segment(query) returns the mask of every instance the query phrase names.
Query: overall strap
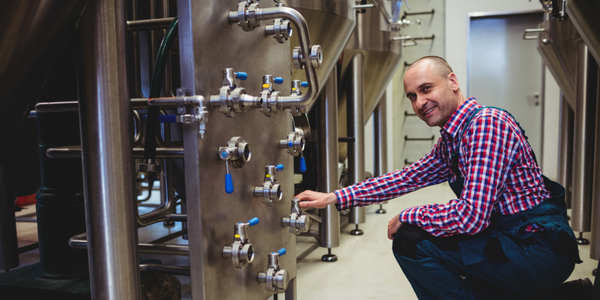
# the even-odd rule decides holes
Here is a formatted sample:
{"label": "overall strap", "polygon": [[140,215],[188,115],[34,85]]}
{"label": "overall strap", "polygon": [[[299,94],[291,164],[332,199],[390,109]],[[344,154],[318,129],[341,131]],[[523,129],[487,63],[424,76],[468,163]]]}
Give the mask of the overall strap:
{"label": "overall strap", "polygon": [[[460,172],[458,166],[458,153],[460,149],[461,140],[470,124],[472,120],[477,114],[480,111],[486,108],[490,108],[500,110],[506,112],[516,123],[519,127],[529,146],[528,138],[525,133],[525,131],[511,113],[501,108],[490,106],[482,106],[474,111],[463,125],[458,138],[458,143],[456,148],[451,154],[452,172],[459,178]],[[537,160],[534,152],[532,150],[532,157],[537,165]]]}

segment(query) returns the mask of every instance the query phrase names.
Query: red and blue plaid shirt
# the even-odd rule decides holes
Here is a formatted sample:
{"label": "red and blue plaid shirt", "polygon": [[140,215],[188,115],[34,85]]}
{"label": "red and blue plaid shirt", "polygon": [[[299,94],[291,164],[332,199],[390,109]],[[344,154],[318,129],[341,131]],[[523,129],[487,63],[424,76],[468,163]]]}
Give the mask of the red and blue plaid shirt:
{"label": "red and blue plaid shirt", "polygon": [[532,208],[551,196],[544,186],[541,172],[532,155],[533,152],[516,122],[508,113],[497,109],[483,109],[472,120],[465,133],[461,132],[464,123],[475,110],[481,106],[473,98],[469,98],[453,114],[440,132],[441,136],[430,153],[416,162],[402,169],[335,191],[338,202],[337,206],[340,210],[357,206],[364,206],[394,198],[427,186],[438,184],[447,181],[454,182],[456,178],[451,169],[451,153],[458,145],[458,138],[462,136],[459,152],[459,168],[464,180],[464,185],[460,199],[455,199],[445,204],[434,204],[412,207],[401,212],[399,218],[401,222],[417,225],[435,236],[443,237],[458,234],[475,234],[482,231],[489,225],[492,212],[503,214],[515,214]]}

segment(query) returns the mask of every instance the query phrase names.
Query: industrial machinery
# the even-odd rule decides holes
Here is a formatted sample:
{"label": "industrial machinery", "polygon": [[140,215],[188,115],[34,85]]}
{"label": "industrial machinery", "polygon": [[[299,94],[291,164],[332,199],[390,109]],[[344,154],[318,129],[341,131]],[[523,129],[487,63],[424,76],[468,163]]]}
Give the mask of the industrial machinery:
{"label": "industrial machinery", "polygon": [[[319,245],[329,249],[325,261],[335,261],[330,249],[339,246],[340,220],[334,205],[317,213],[300,211],[294,188],[294,174],[312,170],[320,191],[331,192],[339,187],[337,119],[344,126],[346,97],[356,99],[351,115],[358,114],[357,125],[362,128],[364,117],[374,110],[399,60],[402,46],[393,38],[399,36],[400,19],[390,18],[381,0],[366,4],[350,0],[293,0],[271,1],[236,0],[108,1],[93,0],[50,3],[3,3],[2,15],[16,25],[3,39],[2,84],[8,94],[0,100],[3,140],[13,140],[26,117],[38,118],[42,178],[37,215],[44,228],[40,232],[41,268],[0,274],[0,289],[5,297],[26,295],[34,288],[10,286],[15,276],[43,277],[37,291],[56,278],[70,282],[48,293],[76,293],[76,297],[102,299],[140,299],[141,270],[191,276],[190,292],[193,299],[262,299],[284,292],[287,299],[296,299],[296,235],[306,234],[318,237]],[[11,199],[20,194],[11,190],[8,142],[1,145],[0,266],[7,271],[19,266]],[[139,242],[137,230],[160,222],[184,224],[181,233],[151,242]],[[161,204],[141,216],[138,209],[146,199],[136,199],[143,188],[151,192],[159,181]],[[39,92],[51,88],[48,78],[51,72],[62,72],[58,78],[71,78],[73,85],[56,92],[61,96],[50,99]],[[183,257],[176,265],[141,262],[148,255]],[[355,132],[353,146],[365,148],[360,132]],[[59,58],[73,63],[72,69],[54,65]],[[369,77],[371,64],[375,68],[385,67],[381,75]],[[69,175],[58,181],[62,166],[69,166]],[[187,243],[168,243],[174,236],[184,236]],[[360,164],[360,149],[352,160],[360,174]],[[394,15],[398,16],[402,1],[394,0]],[[364,86],[364,90],[348,93],[347,86]],[[308,144],[313,144],[311,157],[319,159],[306,160]],[[313,220],[320,225],[317,233],[309,231]],[[313,107],[318,119],[307,117]],[[76,263],[66,268],[71,254]],[[79,287],[78,293],[68,289],[67,285]],[[54,256],[62,251],[61,261]],[[8,38],[19,36],[17,43]],[[338,104],[345,109],[338,114]],[[63,130],[72,134],[61,136]]]}

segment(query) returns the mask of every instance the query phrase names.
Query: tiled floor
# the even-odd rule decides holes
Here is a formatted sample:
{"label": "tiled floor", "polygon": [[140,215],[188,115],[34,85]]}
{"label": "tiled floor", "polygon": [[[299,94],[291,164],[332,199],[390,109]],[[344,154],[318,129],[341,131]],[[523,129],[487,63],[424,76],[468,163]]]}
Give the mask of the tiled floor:
{"label": "tiled floor", "polygon": [[[366,207],[366,223],[359,226],[365,233],[361,236],[353,236],[348,233],[354,226],[348,226],[342,230],[340,237],[340,247],[333,248],[332,253],[338,256],[338,262],[326,263],[321,261],[321,256],[326,253],[326,248],[317,248],[311,252],[307,251],[316,246],[315,238],[299,237],[297,241],[297,254],[304,257],[298,262],[298,300],[327,299],[342,299],[346,300],[361,299],[397,299],[410,300],[417,299],[410,286],[393,257],[391,250],[391,242],[386,235],[388,221],[404,208],[427,203],[445,202],[453,196],[447,185],[438,185],[421,190],[384,204],[387,214],[375,214],[376,206]],[[577,267],[569,280],[588,277],[593,280],[591,273],[597,266],[598,262],[589,258],[589,246],[580,246],[580,254],[585,263],[575,266]],[[166,234],[180,230],[180,224],[167,229],[161,223],[139,230],[139,241],[148,241]],[[17,228],[20,247],[37,241],[36,223],[18,223]],[[38,251],[34,250],[21,254],[21,267],[38,261]],[[180,276],[183,286],[184,299],[189,299],[189,277]],[[34,211],[34,207],[30,206],[17,215],[27,214]],[[185,258],[177,258],[180,265],[188,263]],[[589,238],[589,232],[583,236]],[[284,299],[283,294],[278,299]],[[176,241],[183,243],[183,239]]]}

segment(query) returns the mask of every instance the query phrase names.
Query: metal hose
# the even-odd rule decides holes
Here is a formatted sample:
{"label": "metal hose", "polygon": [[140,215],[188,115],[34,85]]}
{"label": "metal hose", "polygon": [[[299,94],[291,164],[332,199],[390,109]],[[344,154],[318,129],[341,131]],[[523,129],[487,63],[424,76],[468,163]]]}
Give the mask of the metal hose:
{"label": "metal hose", "polygon": [[[178,19],[176,16],[171,23],[163,39],[159,48],[152,75],[149,99],[160,97],[161,89],[161,83],[164,77],[165,66],[171,46],[177,31],[178,23]],[[148,113],[145,143],[145,151],[144,158],[146,162],[155,160],[157,143],[156,138],[158,130],[159,124],[158,120],[160,112],[158,107],[148,107]]]}

